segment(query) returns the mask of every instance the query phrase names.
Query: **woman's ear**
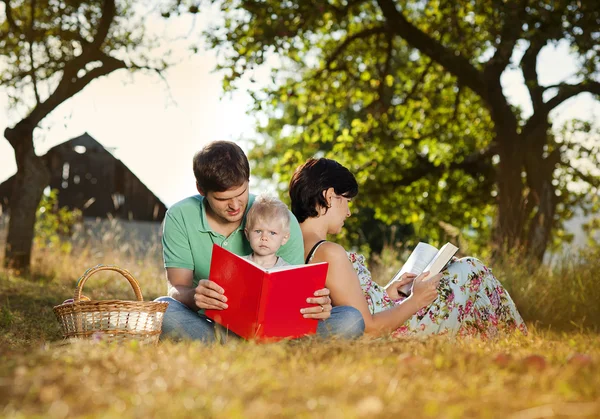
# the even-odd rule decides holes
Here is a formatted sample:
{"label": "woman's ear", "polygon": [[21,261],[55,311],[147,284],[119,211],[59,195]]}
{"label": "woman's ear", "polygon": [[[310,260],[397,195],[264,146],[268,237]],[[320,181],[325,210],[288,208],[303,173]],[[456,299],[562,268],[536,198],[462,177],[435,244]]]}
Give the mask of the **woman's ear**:
{"label": "woman's ear", "polygon": [[327,206],[327,208],[331,207],[331,201],[335,193],[333,188],[328,188],[328,189],[323,191],[323,195],[325,199]]}

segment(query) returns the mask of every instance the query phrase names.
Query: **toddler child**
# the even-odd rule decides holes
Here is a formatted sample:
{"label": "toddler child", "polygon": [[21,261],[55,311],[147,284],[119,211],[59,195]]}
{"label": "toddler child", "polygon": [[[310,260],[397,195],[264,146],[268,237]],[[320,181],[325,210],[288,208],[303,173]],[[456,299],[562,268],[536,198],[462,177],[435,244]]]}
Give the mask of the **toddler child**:
{"label": "toddler child", "polygon": [[258,195],[248,212],[246,219],[245,234],[254,253],[244,257],[265,268],[269,268],[290,265],[276,254],[280,247],[286,243],[290,235],[290,214],[286,205],[278,199],[267,195]]}

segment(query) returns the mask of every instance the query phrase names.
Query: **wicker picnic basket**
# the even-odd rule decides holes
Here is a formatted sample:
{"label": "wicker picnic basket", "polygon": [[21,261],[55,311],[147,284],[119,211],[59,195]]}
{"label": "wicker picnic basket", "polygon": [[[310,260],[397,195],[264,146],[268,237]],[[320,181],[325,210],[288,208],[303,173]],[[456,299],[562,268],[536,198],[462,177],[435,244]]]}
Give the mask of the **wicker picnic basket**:
{"label": "wicker picnic basket", "polygon": [[[128,271],[115,266],[98,265],[87,270],[78,281],[72,303],[64,303],[53,308],[55,314],[61,326],[64,338],[68,339],[99,340],[113,342],[120,342],[135,340],[145,344],[156,344],[160,335],[164,313],[169,303],[163,302],[143,301],[141,290],[138,283]],[[87,280],[94,274],[106,270],[116,271],[128,280],[138,301],[107,300],[99,301],[81,301],[82,289]]]}

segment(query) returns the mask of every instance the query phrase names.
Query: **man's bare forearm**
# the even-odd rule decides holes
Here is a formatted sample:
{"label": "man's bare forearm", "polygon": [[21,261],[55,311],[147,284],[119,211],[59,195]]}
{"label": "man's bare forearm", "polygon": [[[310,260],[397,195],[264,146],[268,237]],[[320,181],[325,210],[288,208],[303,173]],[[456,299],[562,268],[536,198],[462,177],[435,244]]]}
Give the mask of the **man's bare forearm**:
{"label": "man's bare forearm", "polygon": [[194,287],[179,285],[176,286],[170,285],[168,295],[172,298],[184,304],[194,311],[198,311],[199,309],[196,304],[194,299],[195,291]]}

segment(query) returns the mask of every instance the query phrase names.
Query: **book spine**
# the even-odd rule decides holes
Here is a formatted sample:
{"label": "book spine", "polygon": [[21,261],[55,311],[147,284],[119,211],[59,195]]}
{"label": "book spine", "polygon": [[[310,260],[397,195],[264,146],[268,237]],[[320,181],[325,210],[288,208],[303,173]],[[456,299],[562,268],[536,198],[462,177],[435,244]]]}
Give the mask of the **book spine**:
{"label": "book spine", "polygon": [[255,338],[260,338],[268,334],[268,329],[266,320],[266,316],[269,298],[269,291],[271,287],[271,276],[269,272],[265,272],[262,277],[261,286],[261,294],[258,306],[257,325],[255,333]]}

